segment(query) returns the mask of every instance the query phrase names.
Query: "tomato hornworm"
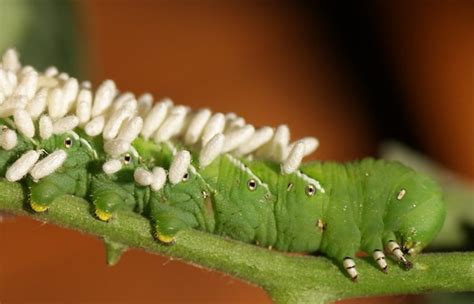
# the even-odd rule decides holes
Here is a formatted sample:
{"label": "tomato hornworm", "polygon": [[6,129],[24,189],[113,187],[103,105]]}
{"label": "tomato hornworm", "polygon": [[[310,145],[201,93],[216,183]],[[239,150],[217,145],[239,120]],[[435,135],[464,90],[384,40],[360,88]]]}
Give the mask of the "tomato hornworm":
{"label": "tomato hornworm", "polygon": [[370,254],[382,272],[388,271],[384,252],[389,253],[407,269],[412,266],[405,255],[420,252],[436,236],[444,221],[445,209],[440,188],[435,182],[400,163],[369,159],[349,163],[323,162],[302,162],[303,158],[314,151],[320,143],[310,136],[291,143],[288,126],[256,128],[233,113],[213,113],[207,109],[194,111],[185,106],[175,104],[168,98],[154,104],[151,94],[145,94],[137,98],[131,93],[120,93],[112,80],[105,80],[93,93],[90,82],[81,82],[51,67],[42,73],[28,66],[22,67],[14,50],[9,50],[4,54],[0,71],[0,171],[8,181],[22,183],[28,187],[30,208],[37,212],[46,212],[55,198],[68,193],[91,201],[97,220],[113,221],[115,212],[120,209],[135,212],[151,220],[157,241],[169,244],[179,241],[179,230],[197,229],[256,245],[289,252],[320,252],[340,265],[354,281],[358,275],[354,259],[358,250]]}

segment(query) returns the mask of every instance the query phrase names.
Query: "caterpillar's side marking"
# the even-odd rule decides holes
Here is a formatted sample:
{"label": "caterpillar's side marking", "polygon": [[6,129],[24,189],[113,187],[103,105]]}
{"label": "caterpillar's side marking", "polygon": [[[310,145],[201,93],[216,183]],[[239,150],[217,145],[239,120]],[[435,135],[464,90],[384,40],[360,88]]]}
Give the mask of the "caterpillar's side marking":
{"label": "caterpillar's side marking", "polygon": [[305,181],[307,184],[312,186],[311,188],[315,187],[314,191],[308,191],[313,193],[311,195],[312,195],[316,194],[314,193],[315,191],[318,191],[322,193],[325,193],[325,190],[318,181],[301,172],[301,171],[296,170],[295,175]]}
{"label": "caterpillar's side marking", "polygon": [[402,200],[406,193],[406,190],[405,189],[401,189],[397,196],[398,201],[399,200]]}
{"label": "caterpillar's side marking", "polygon": [[253,191],[257,187],[257,183],[262,185],[267,190],[268,190],[268,186],[259,179],[247,166],[236,158],[226,153],[226,157],[230,160],[230,162],[234,165],[240,170],[244,172],[250,176],[249,182],[248,183],[249,189]]}
{"label": "caterpillar's side marking", "polygon": [[168,97],[153,105],[153,97],[146,93],[136,99],[132,92],[120,92],[113,80],[105,80],[94,92],[89,81],[82,82],[52,67],[41,73],[30,67],[22,67],[16,51],[9,49],[3,56],[0,69],[0,171],[9,181],[22,183],[29,191],[29,204],[35,212],[46,212],[55,198],[67,194],[85,198],[92,203],[97,220],[113,221],[117,210],[135,212],[149,219],[156,239],[169,245],[179,241],[179,232],[186,229],[196,229],[269,248],[292,252],[319,252],[332,259],[354,280],[359,276],[354,258],[359,249],[373,258],[373,263],[384,272],[388,271],[384,251],[407,269],[413,267],[405,255],[420,252],[436,235],[444,222],[445,210],[439,186],[429,178],[398,163],[369,159],[341,164],[333,162],[303,162],[303,158],[317,149],[320,141],[310,136],[290,142],[290,131],[286,125],[256,128],[234,113],[213,113],[208,109],[194,111],[184,105],[175,105]]}

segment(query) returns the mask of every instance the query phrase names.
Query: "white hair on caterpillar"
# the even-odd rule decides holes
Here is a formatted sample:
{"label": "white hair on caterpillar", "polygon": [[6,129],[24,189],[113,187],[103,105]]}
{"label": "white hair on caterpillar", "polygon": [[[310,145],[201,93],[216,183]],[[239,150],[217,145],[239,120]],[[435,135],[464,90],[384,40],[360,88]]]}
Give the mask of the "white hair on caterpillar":
{"label": "white hair on caterpillar", "polygon": [[113,157],[117,157],[122,154],[128,151],[131,147],[130,143],[120,139],[113,139],[104,143],[104,150],[105,152]]}
{"label": "white hair on caterpillar", "polygon": [[102,133],[105,123],[105,117],[102,115],[95,117],[86,124],[84,129],[87,135],[94,137]]}
{"label": "white hair on caterpillar", "polygon": [[82,88],[79,92],[77,97],[76,104],[76,116],[77,116],[79,120],[79,124],[82,125],[86,124],[90,120],[91,116],[92,100],[92,94],[91,90],[86,88]]}
{"label": "white hair on caterpillar", "polygon": [[195,144],[199,139],[203,131],[206,124],[210,118],[212,113],[209,109],[203,109],[196,112],[192,118],[187,129],[186,133],[184,137],[184,142],[189,145]]}
{"label": "white hair on caterpillar", "polygon": [[143,125],[143,119],[139,116],[137,116],[130,119],[122,126],[118,135],[117,138],[131,143],[132,142],[137,138],[140,133],[141,130]]}
{"label": "white hair on caterpillar", "polygon": [[184,106],[178,106],[173,108],[170,114],[158,129],[155,133],[153,138],[156,143],[159,143],[168,140],[180,132],[185,122],[186,115],[190,109]]}
{"label": "white hair on caterpillar", "polygon": [[59,118],[63,117],[67,112],[67,108],[65,103],[63,101],[63,91],[59,88],[55,87],[57,88],[53,88],[49,91],[48,98],[48,113],[49,115],[53,120]]}
{"label": "white hair on caterpillar", "polygon": [[151,190],[156,192],[162,189],[166,181],[167,176],[166,175],[166,171],[161,167],[154,167],[152,171],[153,179],[153,180],[150,186]]}
{"label": "white hair on caterpillar", "polygon": [[7,151],[12,149],[16,146],[18,141],[16,132],[10,129],[4,129],[6,130],[2,130],[1,136],[0,138],[1,146],[4,150],[8,150]]}
{"label": "white hair on caterpillar", "polygon": [[230,115],[226,117],[226,123],[224,133],[226,134],[238,129],[240,129],[246,125],[245,119],[241,117],[237,116],[234,117],[235,113],[229,113],[234,115]]}
{"label": "white hair on caterpillar", "polygon": [[319,140],[313,137],[306,137],[301,139],[289,145],[286,149],[286,155],[284,156],[287,156],[297,142],[301,142],[304,143],[305,147],[304,156],[306,156],[312,153],[318,148],[319,144]]}
{"label": "white hair on caterpillar", "polygon": [[129,92],[126,92],[119,94],[114,100],[110,108],[110,112],[112,112],[112,113],[118,110],[122,107],[124,106],[124,104],[130,100],[135,100],[135,96],[133,93]]}
{"label": "white hair on caterpillar", "polygon": [[26,96],[22,95],[13,95],[9,97],[0,105],[0,118],[4,118],[13,115],[16,110],[19,109],[23,109],[26,107],[27,103],[28,100]]}
{"label": "white hair on caterpillar", "polygon": [[183,178],[187,172],[188,168],[191,163],[191,154],[186,150],[182,150],[184,151],[179,151],[174,157],[171,164],[168,176],[170,181],[173,185],[177,184],[183,180]]}
{"label": "white hair on caterpillar", "polygon": [[32,98],[35,95],[37,87],[38,79],[38,74],[36,71],[32,70],[27,72],[26,72],[15,89],[13,94],[16,95],[22,95],[26,96],[28,100]]}
{"label": "white hair on caterpillar", "polygon": [[132,116],[133,116],[133,112],[128,108],[122,108],[113,113],[112,114],[107,121],[104,127],[103,133],[103,137],[105,140],[109,140],[115,138],[118,134],[123,122],[128,118]]}
{"label": "white hair on caterpillar", "polygon": [[203,146],[212,138],[216,135],[223,132],[224,131],[225,123],[225,118],[224,114],[220,113],[215,113],[209,120],[204,128],[201,139],[202,145]]}
{"label": "white hair on caterpillar", "polygon": [[111,80],[105,80],[98,88],[95,95],[91,112],[93,118],[94,117],[104,114],[111,104],[116,95],[117,91],[115,83]]}
{"label": "white hair on caterpillar", "polygon": [[29,150],[31,151],[26,152],[18,159],[7,169],[5,177],[8,181],[13,182],[17,181],[21,179],[28,174],[38,160],[40,156],[40,152],[33,150]]}
{"label": "white hair on caterpillar", "polygon": [[92,87],[92,83],[90,81],[86,80],[82,81],[80,84],[80,88],[82,89],[86,89],[90,90]]}
{"label": "white hair on caterpillar", "polygon": [[143,168],[137,168],[134,172],[134,179],[137,184],[143,186],[149,186],[152,184],[153,180],[153,174],[147,170]]}
{"label": "white hair on caterpillar", "polygon": [[35,127],[33,123],[33,121],[30,115],[25,110],[21,109],[17,109],[14,113],[13,118],[15,124],[19,132],[25,136],[29,138],[32,138],[35,134]]}
{"label": "white hair on caterpillar", "polygon": [[265,144],[270,141],[274,133],[274,130],[270,127],[266,126],[268,127],[264,127],[257,129],[253,135],[252,135],[248,141],[244,143],[235,151],[236,155],[245,155],[255,151],[257,149]]}
{"label": "white hair on caterpillar", "polygon": [[214,161],[222,152],[224,145],[225,140],[225,136],[221,133],[220,133],[218,134],[217,134],[206,143],[202,149],[199,156],[199,165],[202,169],[208,165]]}
{"label": "white hair on caterpillar", "polygon": [[233,150],[242,144],[250,138],[253,134],[255,130],[255,128],[251,125],[245,125],[245,126],[229,132],[230,133],[225,134],[225,140],[223,150],[222,152],[225,153],[229,152]]}
{"label": "white hair on caterpillar", "polygon": [[154,105],[150,112],[146,116],[144,120],[143,127],[141,133],[144,138],[147,139],[158,129],[165,119],[170,106],[166,101],[167,100],[162,100],[162,101]]}
{"label": "white hair on caterpillar", "polygon": [[153,96],[149,93],[144,93],[138,98],[137,111],[139,116],[143,118],[148,114],[152,107],[153,103]]}
{"label": "white hair on caterpillar", "polygon": [[10,48],[5,51],[5,52],[2,57],[2,64],[3,68],[9,71],[16,72],[21,68],[21,64],[19,60],[19,55],[15,48]]}
{"label": "white hair on caterpillar", "polygon": [[46,88],[40,88],[36,93],[34,97],[28,101],[25,108],[26,110],[34,120],[41,116],[46,109],[48,100],[47,101],[48,93],[48,89]]}
{"label": "white hair on caterpillar", "polygon": [[70,76],[66,73],[65,72],[61,72],[58,76],[57,74],[57,79],[62,81],[63,82],[67,81],[68,80]]}
{"label": "white hair on caterpillar", "polygon": [[36,181],[53,173],[63,165],[67,158],[67,153],[63,150],[56,150],[41,160],[31,169],[30,174],[35,181]]}
{"label": "white hair on caterpillar", "polygon": [[7,75],[7,71],[3,70],[5,69],[0,68],[0,91],[2,91],[5,96],[10,96],[12,93],[14,88],[10,82]]}
{"label": "white hair on caterpillar", "polygon": [[76,127],[77,127],[79,123],[79,119],[74,115],[71,115],[64,117],[57,120],[53,123],[53,133],[56,134],[61,134],[66,132],[71,131]]}
{"label": "white hair on caterpillar", "polygon": [[122,167],[122,163],[120,160],[116,159],[112,159],[107,161],[103,164],[102,169],[107,175],[110,175],[115,173],[119,171]]}
{"label": "white hair on caterpillar", "polygon": [[49,67],[45,69],[47,70],[44,71],[44,75],[47,77],[53,77],[57,76],[59,72],[57,68],[58,67],[52,66]]}
{"label": "white hair on caterpillar", "polygon": [[283,174],[290,174],[296,171],[300,165],[304,156],[305,148],[305,144],[302,142],[297,142],[294,146],[285,160],[281,166],[281,170]]}
{"label": "white hair on caterpillar", "polygon": [[71,109],[75,102],[79,91],[79,84],[76,78],[71,77],[65,82],[62,88],[63,92],[63,103],[65,104],[66,110],[67,112]]}
{"label": "white hair on caterpillar", "polygon": [[53,123],[51,119],[48,115],[44,114],[46,115],[42,115],[39,120],[39,134],[42,139],[47,139],[52,136],[53,132]]}

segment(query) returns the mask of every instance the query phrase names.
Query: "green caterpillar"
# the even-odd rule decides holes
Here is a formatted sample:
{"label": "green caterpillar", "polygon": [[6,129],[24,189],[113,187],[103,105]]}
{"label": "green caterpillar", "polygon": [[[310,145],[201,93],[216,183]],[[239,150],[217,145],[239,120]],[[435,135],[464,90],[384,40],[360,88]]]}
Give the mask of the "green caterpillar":
{"label": "green caterpillar", "polygon": [[435,182],[399,163],[370,159],[350,163],[320,162],[302,163],[302,158],[317,149],[318,141],[312,137],[289,143],[289,129],[283,125],[276,128],[264,127],[257,130],[235,114],[212,113],[207,109],[195,111],[183,106],[175,106],[168,98],[156,104],[148,93],[136,99],[132,93],[119,94],[113,81],[105,81],[93,94],[88,82],[79,84],[77,80],[52,69],[39,73],[30,67],[21,67],[15,52],[9,49],[3,57],[0,73],[0,122],[1,128],[0,171],[9,181],[22,181],[30,190],[30,207],[37,212],[46,212],[56,197],[66,194],[87,198],[94,205],[94,215],[101,221],[112,221],[117,210],[130,210],[148,218],[152,223],[156,239],[169,245],[179,241],[179,230],[197,229],[248,243],[289,252],[319,252],[332,259],[345,270],[354,281],[358,275],[354,260],[356,253],[362,251],[372,256],[380,269],[387,272],[384,251],[389,253],[408,270],[411,266],[405,255],[418,253],[433,240],[443,224],[445,213],[441,190]]}

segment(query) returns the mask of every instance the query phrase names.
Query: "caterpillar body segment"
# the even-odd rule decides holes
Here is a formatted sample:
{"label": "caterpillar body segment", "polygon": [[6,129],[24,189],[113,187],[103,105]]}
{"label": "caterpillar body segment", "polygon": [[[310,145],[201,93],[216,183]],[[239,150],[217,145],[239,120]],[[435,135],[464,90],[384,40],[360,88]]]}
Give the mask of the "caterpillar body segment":
{"label": "caterpillar body segment", "polygon": [[[318,228],[317,223],[323,219],[323,209],[328,199],[327,195],[318,182],[300,172],[288,174],[281,174],[281,169],[278,163],[270,161],[247,161],[246,164],[257,176],[267,184],[275,200],[273,204],[273,214],[275,225],[275,237],[269,245],[278,250],[294,252],[314,252],[319,249],[324,229]],[[306,231],[312,233],[301,233],[301,231]]]}
{"label": "caterpillar body segment", "polygon": [[[222,154],[209,165],[199,170],[193,169],[206,183],[214,192],[211,200],[212,212],[215,222],[214,230],[196,222],[196,217],[203,215],[204,200],[193,199],[194,212],[184,203],[177,203],[179,195],[173,195],[173,185],[165,186],[168,196],[153,200],[150,216],[154,220],[157,238],[165,242],[173,242],[177,232],[182,229],[195,228],[247,242],[268,246],[284,251],[311,252],[319,251],[332,258],[345,268],[353,280],[357,277],[354,260],[357,251],[362,250],[369,254],[382,251],[390,242],[392,252],[388,252],[405,265],[409,265],[400,247],[394,249],[392,239],[406,239],[403,249],[407,252],[416,253],[430,241],[440,228],[444,215],[439,189],[433,182],[400,164],[369,159],[356,163],[341,164],[316,162],[303,165],[296,173],[282,174],[280,164],[270,161],[242,161],[228,154]],[[414,179],[420,182],[409,192],[416,192],[417,187],[425,188],[435,202],[430,203],[438,217],[433,217],[433,222],[426,225],[435,229],[422,234],[419,241],[413,241],[416,233],[417,220],[404,224],[406,231],[400,231],[401,224],[397,224],[397,218],[386,219],[388,211],[405,198]],[[168,155],[167,165],[172,162],[173,153],[167,144],[162,144],[160,155]],[[378,253],[373,258],[382,270],[386,271],[387,265]],[[252,192],[259,188],[270,190],[258,199],[252,197]],[[387,179],[395,176],[400,184],[387,183]],[[403,214],[408,214],[414,204],[407,204]],[[186,180],[175,185],[186,187]],[[258,229],[249,228],[254,224],[258,224]],[[199,158],[195,152],[195,159]],[[239,184],[246,187],[239,188]]]}
{"label": "caterpillar body segment", "polygon": [[213,188],[216,193],[214,197],[214,212],[216,219],[216,224],[215,233],[221,235],[251,243],[259,244],[263,246],[269,246],[273,243],[276,236],[275,223],[273,212],[275,198],[271,193],[267,185],[258,178],[243,162],[231,155],[227,154],[223,154],[216,159],[209,165],[199,172],[209,185]]}
{"label": "caterpillar body segment", "polygon": [[178,232],[184,229],[194,228],[209,232],[214,232],[216,221],[214,207],[215,192],[195,170],[191,169],[181,183],[176,184],[166,183],[163,188],[158,191],[152,191],[150,197],[150,212],[149,216],[152,222],[154,229],[155,237],[163,243],[171,243],[175,241],[175,237]]}
{"label": "caterpillar body segment", "polygon": [[[445,217],[445,209],[440,188],[436,183],[427,177],[412,170],[397,162],[389,162],[371,159],[365,159],[361,161],[343,164],[331,162],[324,163],[318,162],[307,163],[301,166],[300,170],[307,175],[320,180],[328,193],[329,200],[323,208],[324,214],[322,219],[325,224],[325,229],[319,251],[335,260],[342,261],[346,258],[353,258],[359,249],[370,255],[383,250],[409,268],[405,253],[417,254],[432,241],[441,228]],[[375,258],[383,271],[387,266]],[[393,245],[396,241],[400,242],[399,250]],[[399,193],[405,193],[402,198]]]}
{"label": "caterpillar body segment", "polygon": [[109,221],[117,210],[126,210],[136,212],[141,214],[145,210],[149,191],[145,188],[137,187],[133,181],[133,171],[129,170],[126,170],[120,174],[108,175],[104,173],[92,177],[91,186],[91,199],[94,205],[95,216],[102,221]]}
{"label": "caterpillar body segment", "polygon": [[[265,245],[273,245],[276,234],[273,213],[273,196],[266,185],[248,168],[238,159],[228,154],[223,154],[202,170],[198,166],[190,165],[180,181],[174,183],[168,182],[158,191],[151,191],[149,195],[150,217],[153,222],[157,238],[164,242],[172,242],[177,232],[182,229],[195,228],[240,240]],[[176,148],[170,143],[153,144],[143,139],[137,139],[133,145],[141,156],[146,156],[148,160],[143,162],[140,166],[159,167],[171,170],[173,163],[179,153],[175,153]],[[102,219],[108,220],[113,216],[113,212],[122,205],[119,199],[113,200],[108,199],[108,203],[99,204],[95,189],[92,189],[92,195],[96,209],[96,214],[102,215]],[[113,208],[106,205],[116,201]],[[134,193],[131,189],[127,188],[126,193]],[[120,174],[125,174],[126,170],[119,170]],[[117,184],[122,184],[117,180],[113,181]]]}
{"label": "caterpillar body segment", "polygon": [[[386,273],[387,265],[384,252],[408,269],[412,266],[405,255],[417,253],[434,238],[444,221],[445,211],[439,187],[430,179],[398,163],[368,159],[350,163],[318,162],[302,163],[304,158],[318,147],[319,141],[311,136],[291,142],[288,126],[256,128],[234,113],[213,113],[208,109],[193,111],[166,98],[153,105],[153,97],[147,93],[136,99],[132,93],[119,91],[113,81],[107,79],[94,91],[88,82],[81,83],[52,67],[41,73],[30,67],[21,67],[16,51],[10,50],[4,56],[0,71],[0,172],[10,181],[20,182],[29,187],[30,206],[37,212],[45,212],[57,197],[68,194],[85,198],[91,201],[96,218],[105,222],[113,221],[119,209],[134,212],[151,220],[154,236],[163,243],[172,244],[179,241],[179,230],[197,229],[245,242],[292,252],[320,252],[335,261],[355,281],[358,276],[355,259],[356,252],[361,250],[373,257],[374,264]],[[110,252],[109,262],[114,263],[125,247],[105,240]]]}
{"label": "caterpillar body segment", "polygon": [[27,178],[27,182],[30,189],[30,204],[33,210],[40,212],[46,211],[51,203],[59,196],[67,194],[74,195],[86,199],[90,188],[91,176],[97,174],[100,163],[97,154],[101,151],[100,144],[96,139],[86,139],[73,132],[68,132],[58,135],[54,135],[40,142],[44,156],[43,161],[43,167],[49,167],[47,156],[52,155],[61,151],[65,154],[65,160],[51,173],[46,175],[39,180],[33,176]]}
{"label": "caterpillar body segment", "polygon": [[[169,195],[160,200],[176,207],[182,205],[186,195],[195,205],[195,212],[187,215],[196,218],[192,221],[184,219],[174,221],[193,223],[193,225],[181,228],[196,228],[217,234],[253,243],[258,243],[264,245],[273,243],[275,236],[275,226],[273,216],[273,204],[274,198],[270,192],[268,186],[264,183],[242,162],[237,158],[229,154],[222,154],[218,156],[209,164],[202,169],[199,164],[199,153],[195,151],[193,155],[193,162],[182,181],[173,185],[166,185],[163,191]],[[174,148],[170,143],[154,144],[146,143],[143,139],[138,139],[133,143],[137,149],[155,161],[150,165],[170,168],[175,156],[173,152]],[[156,224],[157,235],[164,234],[170,239],[170,232],[159,232],[167,229],[156,219],[163,218],[170,220],[171,214],[167,213],[170,207],[154,208],[151,216]],[[172,228],[173,235],[178,232],[178,228]],[[188,192],[184,197],[182,191]],[[154,193],[150,196],[154,199]]]}

